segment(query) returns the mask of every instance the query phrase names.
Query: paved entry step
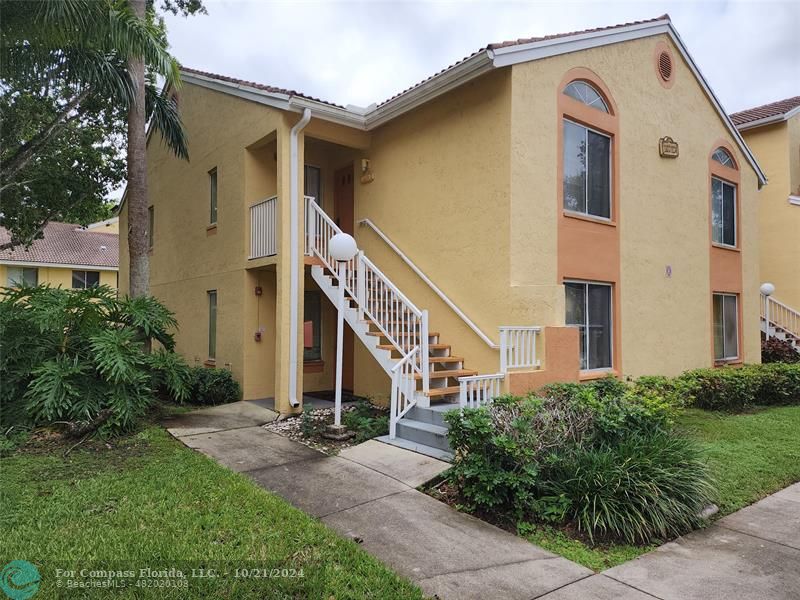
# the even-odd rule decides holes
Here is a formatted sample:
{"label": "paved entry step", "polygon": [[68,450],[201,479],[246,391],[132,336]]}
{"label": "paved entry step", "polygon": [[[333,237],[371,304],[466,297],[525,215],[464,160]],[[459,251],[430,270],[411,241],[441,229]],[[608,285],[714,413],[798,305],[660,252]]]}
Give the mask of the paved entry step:
{"label": "paved entry step", "polygon": [[383,443],[402,448],[427,456],[451,463],[454,455],[450,452],[429,446],[397,437],[393,440],[390,440],[388,434],[374,439]]}

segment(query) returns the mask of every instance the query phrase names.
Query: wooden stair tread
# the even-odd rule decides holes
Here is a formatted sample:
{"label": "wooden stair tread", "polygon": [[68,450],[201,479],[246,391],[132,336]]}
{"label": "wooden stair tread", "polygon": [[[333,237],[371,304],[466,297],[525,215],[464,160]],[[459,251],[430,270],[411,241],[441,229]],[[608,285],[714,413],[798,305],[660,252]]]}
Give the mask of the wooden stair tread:
{"label": "wooden stair tread", "polygon": [[[477,371],[473,371],[461,369],[452,369],[450,370],[430,371],[428,376],[432,379],[440,379],[445,378],[470,376],[477,375]],[[421,374],[417,373],[414,378],[418,380],[422,378]]]}
{"label": "wooden stair tread", "polygon": [[449,386],[451,387],[439,388],[431,388],[428,392],[424,393],[425,396],[433,398],[434,397],[439,397],[454,394],[459,394],[460,390],[460,386]]}
{"label": "wooden stair tread", "polygon": [[438,363],[459,362],[463,362],[465,358],[457,356],[449,356],[445,357],[429,357],[429,363]]}
{"label": "wooden stair tread", "polygon": [[[428,347],[429,349],[442,350],[446,350],[450,349],[450,345],[444,344],[430,344],[429,342]],[[385,350],[396,350],[395,346],[391,344],[382,344],[377,346],[377,348]],[[409,346],[405,346],[405,351],[409,351],[413,348]]]}
{"label": "wooden stair tread", "polygon": [[[378,337],[386,337],[385,333],[378,331],[369,331],[365,333],[368,335]],[[393,335],[400,337],[421,337],[416,333],[398,333]],[[428,337],[435,336],[440,336],[439,332],[428,332]]]}

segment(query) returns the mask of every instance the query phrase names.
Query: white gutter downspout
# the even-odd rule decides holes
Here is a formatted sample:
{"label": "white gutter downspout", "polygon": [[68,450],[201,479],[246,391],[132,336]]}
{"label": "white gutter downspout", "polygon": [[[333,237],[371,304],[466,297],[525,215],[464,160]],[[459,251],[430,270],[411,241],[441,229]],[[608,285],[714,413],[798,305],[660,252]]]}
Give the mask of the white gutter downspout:
{"label": "white gutter downspout", "polygon": [[298,407],[300,403],[297,392],[298,344],[298,313],[297,300],[299,296],[298,284],[299,255],[298,250],[299,246],[298,233],[299,218],[298,195],[299,191],[298,180],[299,173],[298,166],[298,135],[304,129],[311,119],[311,109],[304,108],[301,119],[290,130],[290,273],[290,295],[291,299],[290,316],[290,334],[289,393],[289,402],[292,407]]}

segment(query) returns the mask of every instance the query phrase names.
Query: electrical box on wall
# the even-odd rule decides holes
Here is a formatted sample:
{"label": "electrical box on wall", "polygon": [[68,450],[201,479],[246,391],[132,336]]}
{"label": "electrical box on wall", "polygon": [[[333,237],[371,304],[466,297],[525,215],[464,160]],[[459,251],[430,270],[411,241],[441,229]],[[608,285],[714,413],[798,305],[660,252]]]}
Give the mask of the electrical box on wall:
{"label": "electrical box on wall", "polygon": [[261,296],[263,292],[263,291],[261,286],[256,286],[255,289],[255,296]]}
{"label": "electrical box on wall", "polygon": [[264,327],[262,326],[257,329],[254,333],[254,339],[257,343],[258,342],[262,341],[262,339],[264,331]]}

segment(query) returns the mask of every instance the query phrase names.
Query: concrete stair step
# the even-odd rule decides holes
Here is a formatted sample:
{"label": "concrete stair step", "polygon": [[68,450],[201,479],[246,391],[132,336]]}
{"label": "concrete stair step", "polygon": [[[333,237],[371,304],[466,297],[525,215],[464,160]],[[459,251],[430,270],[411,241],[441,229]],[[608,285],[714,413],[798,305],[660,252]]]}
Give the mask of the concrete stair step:
{"label": "concrete stair step", "polygon": [[382,436],[373,439],[381,442],[415,452],[427,456],[448,462],[452,462],[454,456],[451,452],[409,441],[398,437],[392,440],[387,436]]}
{"label": "concrete stair step", "polygon": [[442,426],[415,420],[404,418],[398,421],[396,431],[397,437],[405,439],[411,442],[421,444],[449,452],[450,449],[447,438],[447,428]]}
{"label": "concrete stair step", "polygon": [[433,405],[429,407],[422,407],[418,405],[411,408],[404,418],[417,421],[428,423],[442,427],[447,428],[444,418],[444,414],[452,410],[458,410],[460,405],[451,403],[445,403],[443,404]]}

